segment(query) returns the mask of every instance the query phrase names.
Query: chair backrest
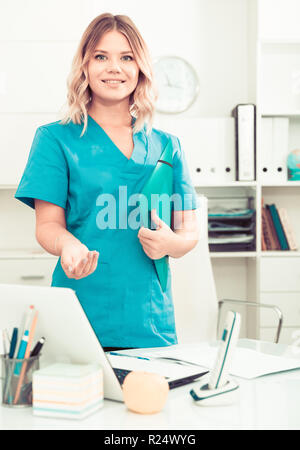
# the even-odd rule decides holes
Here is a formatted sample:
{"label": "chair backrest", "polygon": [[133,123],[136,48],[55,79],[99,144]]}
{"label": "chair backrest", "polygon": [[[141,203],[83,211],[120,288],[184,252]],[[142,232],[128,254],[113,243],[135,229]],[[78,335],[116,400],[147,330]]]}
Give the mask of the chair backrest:
{"label": "chair backrest", "polygon": [[172,279],[172,288],[177,334],[179,343],[186,343],[206,341],[210,341],[216,339],[217,328],[218,308],[217,296],[209,252],[208,241],[207,214],[208,214],[207,199],[203,195],[199,199],[199,206],[197,213],[200,229],[200,238],[198,244],[191,252],[180,258],[170,258],[170,263]]}

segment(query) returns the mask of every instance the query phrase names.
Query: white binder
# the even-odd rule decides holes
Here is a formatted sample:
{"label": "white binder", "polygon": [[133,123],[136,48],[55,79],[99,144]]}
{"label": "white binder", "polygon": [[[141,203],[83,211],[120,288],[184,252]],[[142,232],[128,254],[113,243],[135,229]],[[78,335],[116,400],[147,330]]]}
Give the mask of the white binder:
{"label": "white binder", "polygon": [[289,142],[289,118],[263,118],[261,124],[261,155],[259,167],[259,175],[262,182],[266,184],[280,182],[287,182],[287,161]]}
{"label": "white binder", "polygon": [[214,184],[230,182],[236,180],[235,167],[234,118],[210,118],[194,117],[188,118],[160,117],[156,116],[154,126],[178,137],[180,141],[182,149],[184,150],[192,180],[195,186],[200,186],[204,184]]}
{"label": "white binder", "polygon": [[273,134],[272,157],[272,180],[287,182],[287,164],[289,133],[289,118],[273,118]]}
{"label": "white binder", "polygon": [[260,143],[261,147],[259,165],[259,178],[263,183],[267,183],[272,181],[273,170],[272,169],[272,156],[273,134],[273,118],[262,118],[261,123],[261,138]]}
{"label": "white binder", "polygon": [[255,117],[256,112],[255,109],[255,105],[251,104],[239,104],[234,108],[233,113],[235,120],[236,151],[236,179],[239,181],[255,181],[256,159],[255,161],[256,153],[256,133],[255,126],[256,122]]}
{"label": "white binder", "polygon": [[194,138],[192,132],[189,137],[199,144],[197,155],[193,151],[192,141],[190,146],[185,147],[192,152],[187,151],[191,156],[191,163],[190,167],[193,174],[195,185],[200,186],[204,184],[216,184],[230,182],[235,180],[234,122],[232,118],[200,118],[194,125]]}

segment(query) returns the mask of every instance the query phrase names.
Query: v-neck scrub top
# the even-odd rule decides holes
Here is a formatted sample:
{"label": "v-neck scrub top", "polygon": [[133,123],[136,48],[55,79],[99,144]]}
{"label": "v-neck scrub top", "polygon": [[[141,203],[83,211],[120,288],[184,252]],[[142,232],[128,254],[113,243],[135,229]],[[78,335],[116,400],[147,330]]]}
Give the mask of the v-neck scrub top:
{"label": "v-neck scrub top", "polygon": [[[53,273],[51,286],[70,288],[74,290],[99,340],[104,347],[150,347],[171,345],[177,343],[171,288],[171,275],[169,270],[167,289],[163,292],[158,279],[154,263],[145,253],[137,237],[139,229],[132,226],[126,226],[126,220],[137,207],[120,200],[126,193],[128,198],[141,192],[169,140],[173,142],[173,175],[174,181],[173,192],[186,199],[181,209],[191,210],[197,208],[197,197],[190,178],[184,155],[177,137],[157,129],[153,129],[147,136],[145,126],[140,132],[133,134],[134,148],[130,160],[125,156],[96,121],[89,115],[86,133],[80,138],[83,124],[53,122],[39,127],[36,131],[26,166],[15,196],[19,200],[34,208],[34,199],[40,199],[57,205],[65,209],[66,229],[91,250],[96,250],[100,253],[96,270],[87,277],[77,280],[67,277],[63,270],[59,258]],[[111,220],[104,214],[107,203],[104,198],[115,198],[116,214]],[[105,221],[113,220],[106,229],[102,226]]]}

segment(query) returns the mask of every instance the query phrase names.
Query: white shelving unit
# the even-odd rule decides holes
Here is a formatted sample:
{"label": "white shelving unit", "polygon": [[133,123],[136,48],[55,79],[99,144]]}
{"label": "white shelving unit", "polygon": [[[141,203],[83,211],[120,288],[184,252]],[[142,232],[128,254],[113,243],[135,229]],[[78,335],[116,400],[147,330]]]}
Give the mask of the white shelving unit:
{"label": "white shelving unit", "polygon": [[[240,38],[245,40],[245,47],[247,51],[247,69],[248,77],[247,90],[243,98],[232,95],[232,110],[238,103],[254,103],[256,107],[256,180],[249,182],[235,181],[234,164],[234,143],[232,139],[233,125],[229,114],[222,119],[204,117],[187,124],[184,117],[168,119],[161,118],[161,124],[180,137],[186,152],[193,179],[197,192],[208,197],[209,203],[212,197],[219,196],[224,199],[236,196],[252,196],[256,212],[256,248],[252,251],[224,252],[210,252],[219,298],[242,299],[280,305],[284,316],[284,326],[280,342],[291,343],[293,332],[300,328],[300,226],[300,181],[289,181],[285,175],[286,161],[282,163],[284,170],[280,173],[273,167],[274,173],[267,180],[262,171],[262,163],[265,149],[262,139],[262,124],[264,119],[289,119],[289,147],[286,153],[300,147],[300,30],[293,28],[295,17],[300,17],[300,3],[293,0],[249,0],[247,4],[247,33]],[[278,207],[286,207],[299,247],[299,251],[261,251],[261,208],[262,198],[265,203],[274,203]],[[271,339],[275,337],[276,318],[263,313],[241,309],[246,320],[243,330],[247,337]],[[270,284],[266,285],[264,281],[275,277],[283,282],[273,290]],[[293,273],[299,284],[291,288],[288,273]],[[238,79],[239,68],[238,64],[232,69],[234,82]],[[233,89],[233,85],[225,85],[223,91]],[[196,135],[192,135],[192,127],[197,129]],[[279,298],[284,293],[286,301]],[[225,166],[231,169],[225,174]],[[299,274],[295,268],[299,266]]]}
{"label": "white shelving unit", "polygon": [[[258,90],[257,95],[258,121],[260,125],[265,118],[286,118],[289,122],[289,139],[288,152],[300,148],[300,33],[298,27],[294,26],[296,17],[300,12],[300,3],[293,0],[285,2],[277,0],[271,4],[270,0],[264,0],[259,3],[258,15],[259,31],[258,35],[257,56],[258,60],[257,69]],[[300,269],[300,250],[296,251],[259,251],[258,258],[259,297],[261,302],[275,303],[282,309],[284,318],[281,342],[292,344],[294,340],[293,333],[300,329]],[[300,245],[300,230],[298,225],[300,218],[300,181],[265,181],[261,180],[260,185],[261,195],[267,203],[274,203],[278,207],[285,207],[289,215],[298,245]],[[275,332],[268,317],[260,314],[260,337],[267,339]],[[262,156],[264,149],[260,140],[261,136],[258,132],[258,152]]]}
{"label": "white shelving unit", "polygon": [[[300,245],[300,229],[298,225],[300,220],[300,182],[277,178],[264,180],[261,164],[265,149],[262,140],[261,129],[264,118],[287,118],[289,122],[289,151],[300,148],[300,32],[296,30],[299,35],[293,38],[278,35],[282,30],[282,22],[286,25],[285,32],[290,33],[289,27],[285,20],[300,14],[300,4],[292,0],[284,2],[280,1],[261,0],[252,4],[256,15],[256,26],[252,23],[256,33],[256,42],[251,44],[256,47],[256,78],[255,83],[256,89],[255,102],[257,109],[257,181],[252,184],[248,184],[255,192],[257,217],[256,218],[256,252],[246,252],[211,254],[214,266],[216,261],[228,265],[228,261],[234,261],[240,257],[241,264],[248,265],[246,281],[252,285],[253,289],[247,292],[255,295],[247,300],[257,300],[262,303],[275,304],[281,308],[284,318],[281,342],[292,344],[293,340],[293,333],[300,329],[300,246],[298,251],[261,251],[261,202],[263,198],[265,203],[274,203],[278,207],[285,207],[289,215],[298,245]],[[248,320],[248,334],[254,333],[255,337],[268,340],[275,336],[275,318],[262,312]],[[281,27],[272,27],[273,35],[267,36],[266,26],[280,16]],[[235,188],[240,187],[240,182],[232,182]],[[252,264],[250,269],[247,258],[251,258]]]}

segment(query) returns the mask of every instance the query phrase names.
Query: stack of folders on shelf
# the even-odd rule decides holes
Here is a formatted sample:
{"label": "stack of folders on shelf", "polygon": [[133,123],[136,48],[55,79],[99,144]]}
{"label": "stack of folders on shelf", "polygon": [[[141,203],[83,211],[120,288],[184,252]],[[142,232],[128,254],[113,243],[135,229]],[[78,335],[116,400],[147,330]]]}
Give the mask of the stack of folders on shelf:
{"label": "stack of folders on shelf", "polygon": [[251,209],[233,208],[226,208],[218,207],[216,208],[209,208],[208,215],[208,241],[210,251],[218,252],[227,251],[250,251],[255,249],[255,210]]}
{"label": "stack of folders on shelf", "polygon": [[33,415],[77,419],[82,419],[99,409],[103,404],[103,376],[101,367],[93,364],[89,365],[80,365],[56,363],[34,372],[33,379]]}
{"label": "stack of folders on shelf", "polygon": [[290,222],[287,212],[285,208],[278,208],[273,204],[267,205],[262,204],[262,240],[261,244],[262,250],[297,250],[297,245],[293,229]]}

